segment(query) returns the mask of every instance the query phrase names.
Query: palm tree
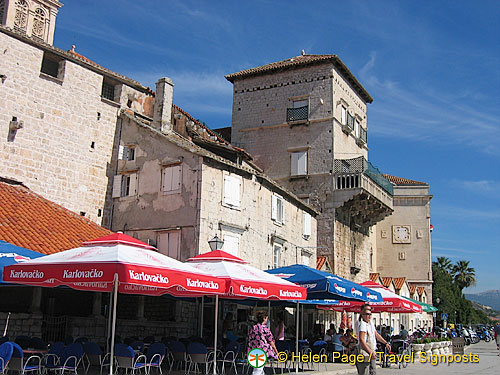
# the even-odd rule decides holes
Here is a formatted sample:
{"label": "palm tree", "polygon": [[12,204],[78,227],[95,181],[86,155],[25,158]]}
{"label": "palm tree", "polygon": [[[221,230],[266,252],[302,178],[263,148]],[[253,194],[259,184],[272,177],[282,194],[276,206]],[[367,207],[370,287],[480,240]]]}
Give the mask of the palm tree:
{"label": "palm tree", "polygon": [[437,262],[435,262],[438,267],[443,270],[447,272],[447,273],[451,273],[452,272],[453,266],[450,259],[448,257],[442,256],[441,257],[437,257]]}
{"label": "palm tree", "polygon": [[462,290],[467,287],[475,285],[476,281],[475,274],[475,269],[469,266],[469,261],[460,260],[453,266],[452,271],[452,275],[458,287]]}

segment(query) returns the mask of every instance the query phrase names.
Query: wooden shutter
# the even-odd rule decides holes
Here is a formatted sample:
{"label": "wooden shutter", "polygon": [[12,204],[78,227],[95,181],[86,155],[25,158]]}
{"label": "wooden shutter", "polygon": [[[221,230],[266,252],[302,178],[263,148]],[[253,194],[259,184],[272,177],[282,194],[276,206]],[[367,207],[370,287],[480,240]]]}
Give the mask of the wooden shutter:
{"label": "wooden shutter", "polygon": [[298,155],[298,174],[301,175],[306,175],[307,173],[307,151],[303,151],[305,152],[299,152]]}
{"label": "wooden shutter", "polygon": [[162,192],[167,192],[172,190],[172,168],[168,167],[167,167],[163,169],[162,184]]}
{"label": "wooden shutter", "polygon": [[291,155],[291,176],[295,176],[299,174],[298,172],[299,154],[298,152],[293,152]]}
{"label": "wooden shutter", "polygon": [[137,195],[138,183],[138,174],[136,173],[134,173],[130,175],[129,194],[129,196],[133,196]]}
{"label": "wooden shutter", "polygon": [[272,206],[271,219],[273,220],[277,220],[277,203],[278,197],[274,195],[272,197]]}
{"label": "wooden shutter", "polygon": [[304,236],[310,237],[311,235],[311,215],[307,213],[303,213],[303,219],[304,229],[304,233],[303,231]]}
{"label": "wooden shutter", "polygon": [[123,145],[119,145],[118,159],[121,160],[127,160],[128,158],[128,147],[127,147]]}
{"label": "wooden shutter", "polygon": [[241,183],[240,179],[235,176],[225,175],[224,178],[224,203],[236,207],[240,207],[240,197]]}
{"label": "wooden shutter", "polygon": [[180,190],[181,187],[182,173],[181,165],[177,165],[170,168],[171,170],[172,168],[172,177],[171,190],[174,191]]}
{"label": "wooden shutter", "polygon": [[348,124],[347,123],[347,111],[345,107],[343,106],[342,105],[341,112],[341,123],[344,125]]}
{"label": "wooden shutter", "polygon": [[115,175],[113,179],[112,198],[117,198],[121,196],[122,179],[122,175]]}
{"label": "wooden shutter", "polygon": [[285,224],[285,201],[284,199],[280,197],[279,200],[280,198],[281,204],[281,213],[282,217],[281,222],[283,224]]}
{"label": "wooden shutter", "polygon": [[172,231],[167,234],[169,234],[168,239],[168,256],[169,256],[175,259],[180,260],[180,231]]}
{"label": "wooden shutter", "polygon": [[239,237],[241,237],[237,234],[226,234],[228,233],[224,234],[224,243],[223,250],[235,256],[239,256]]}

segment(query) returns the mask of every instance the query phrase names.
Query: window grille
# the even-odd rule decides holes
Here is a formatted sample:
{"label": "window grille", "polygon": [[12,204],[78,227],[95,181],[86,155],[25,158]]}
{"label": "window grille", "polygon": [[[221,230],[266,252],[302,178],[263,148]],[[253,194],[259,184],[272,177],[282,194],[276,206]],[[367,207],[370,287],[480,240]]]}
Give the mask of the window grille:
{"label": "window grille", "polygon": [[102,92],[101,94],[103,98],[114,101],[115,91],[115,86],[107,82],[103,81],[102,88]]}

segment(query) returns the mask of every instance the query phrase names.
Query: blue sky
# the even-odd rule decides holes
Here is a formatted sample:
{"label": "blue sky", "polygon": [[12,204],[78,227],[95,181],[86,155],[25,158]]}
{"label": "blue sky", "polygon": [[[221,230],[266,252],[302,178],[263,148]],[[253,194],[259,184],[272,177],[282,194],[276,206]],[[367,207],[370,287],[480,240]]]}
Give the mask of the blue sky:
{"label": "blue sky", "polygon": [[470,260],[477,273],[478,285],[469,292],[500,289],[500,257],[498,235],[500,231],[500,27],[500,4],[496,1],[271,1],[133,1],[129,0],[85,1],[65,0],[58,17],[54,45],[67,50],[75,43],[77,51],[100,64],[152,87],[159,77],[168,76],[174,80],[174,103],[214,128],[231,125],[232,85],[223,78],[225,74],[296,56],[303,50],[311,54],[337,54],[357,77],[375,100],[368,107],[369,159],[384,172],[429,183],[433,197],[431,208],[433,226],[432,243],[434,256],[447,256],[454,260]]}

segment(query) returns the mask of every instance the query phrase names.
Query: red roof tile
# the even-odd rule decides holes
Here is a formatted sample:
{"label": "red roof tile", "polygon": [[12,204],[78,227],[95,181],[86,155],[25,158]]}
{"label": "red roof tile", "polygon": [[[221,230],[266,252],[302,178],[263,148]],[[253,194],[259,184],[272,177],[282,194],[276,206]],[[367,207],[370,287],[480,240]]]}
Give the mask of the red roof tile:
{"label": "red roof tile", "polygon": [[425,289],[424,287],[420,286],[416,288],[418,289],[417,290],[420,297],[423,293],[424,293]]}
{"label": "red roof tile", "polygon": [[411,285],[410,283],[409,287],[410,291],[410,296],[414,295],[416,291],[417,286],[415,285]]}
{"label": "red roof tile", "polygon": [[33,192],[21,184],[11,183],[3,178],[0,182],[0,231],[0,239],[19,246],[45,254],[50,254],[80,246],[84,242],[113,233],[87,219],[68,210],[63,207],[52,202]]}
{"label": "red roof tile", "polygon": [[305,66],[329,63],[333,64],[366,102],[371,103],[373,99],[366,90],[359,82],[337,55],[328,54],[326,55],[314,55],[304,54],[284,60],[245,70],[224,76],[228,81],[233,82],[237,79],[242,78],[266,74],[276,71],[300,68]]}
{"label": "red roof tile", "polygon": [[378,279],[380,275],[379,273],[370,273],[369,275],[369,279],[370,281],[377,282]]}
{"label": "red roof tile", "polygon": [[324,265],[326,262],[326,257],[324,256],[318,256],[317,258],[316,269],[321,270]]}
{"label": "red roof tile", "polygon": [[406,278],[404,277],[396,277],[398,278],[394,278],[394,284],[396,289],[399,290],[402,288],[406,280]]}
{"label": "red roof tile", "polygon": [[393,279],[392,277],[381,277],[382,283],[385,287],[389,288],[391,283]]}
{"label": "red roof tile", "polygon": [[396,185],[423,185],[427,186],[428,184],[424,182],[417,181],[399,177],[386,174],[383,174],[384,177]]}

